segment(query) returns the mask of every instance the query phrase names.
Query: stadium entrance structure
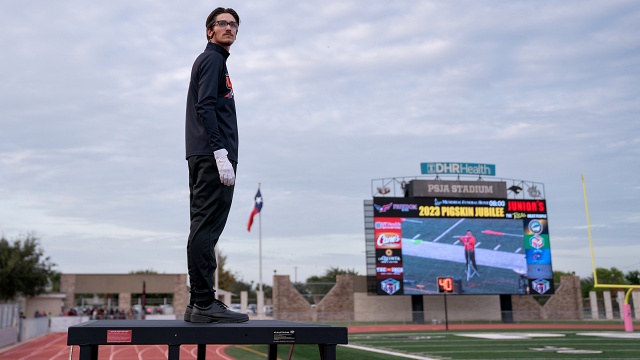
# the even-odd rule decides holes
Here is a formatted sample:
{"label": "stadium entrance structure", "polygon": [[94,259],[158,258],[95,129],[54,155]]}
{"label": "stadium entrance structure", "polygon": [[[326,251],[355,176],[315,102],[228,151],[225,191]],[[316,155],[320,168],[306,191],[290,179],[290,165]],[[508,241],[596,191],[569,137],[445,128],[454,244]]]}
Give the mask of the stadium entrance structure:
{"label": "stadium entrance structure", "polygon": [[131,305],[132,294],[142,294],[144,285],[144,291],[148,294],[172,294],[171,301],[175,315],[184,313],[188,300],[187,274],[61,274],[61,292],[66,295],[64,302],[64,313],[76,306],[75,300],[76,294],[117,294],[117,300],[118,308],[126,312],[130,309]]}

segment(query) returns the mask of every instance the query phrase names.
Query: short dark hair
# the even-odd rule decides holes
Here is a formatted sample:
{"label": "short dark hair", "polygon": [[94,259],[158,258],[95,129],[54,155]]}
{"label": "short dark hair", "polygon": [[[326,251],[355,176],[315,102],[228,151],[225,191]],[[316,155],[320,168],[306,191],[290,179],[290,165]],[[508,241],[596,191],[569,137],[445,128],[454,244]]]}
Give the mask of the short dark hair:
{"label": "short dark hair", "polygon": [[[236,11],[231,8],[228,8],[218,7],[211,12],[207,18],[205,23],[207,31],[214,26],[214,23],[217,16],[221,14],[226,13],[231,14],[239,25],[240,25],[240,20],[239,16]],[[210,39],[207,32],[207,40],[211,40]]]}

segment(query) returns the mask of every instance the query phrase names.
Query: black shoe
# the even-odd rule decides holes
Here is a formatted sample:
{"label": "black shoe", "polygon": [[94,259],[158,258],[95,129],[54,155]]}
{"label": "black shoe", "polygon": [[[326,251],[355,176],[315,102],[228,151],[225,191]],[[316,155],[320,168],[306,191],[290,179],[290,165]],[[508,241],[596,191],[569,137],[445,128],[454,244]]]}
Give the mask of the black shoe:
{"label": "black shoe", "polygon": [[193,305],[189,304],[188,304],[185,311],[184,317],[184,321],[190,322],[191,314],[193,309]]}
{"label": "black shoe", "polygon": [[248,321],[249,319],[248,315],[231,311],[222,301],[216,299],[209,307],[205,308],[199,307],[197,304],[193,306],[191,313],[190,319],[189,321],[193,323],[240,323]]}

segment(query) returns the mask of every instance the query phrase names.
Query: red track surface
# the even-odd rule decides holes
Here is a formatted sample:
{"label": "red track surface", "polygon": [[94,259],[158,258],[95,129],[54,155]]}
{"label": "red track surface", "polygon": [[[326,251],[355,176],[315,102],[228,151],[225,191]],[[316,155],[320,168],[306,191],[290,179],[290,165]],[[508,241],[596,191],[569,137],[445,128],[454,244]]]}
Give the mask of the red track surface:
{"label": "red track surface", "polygon": [[[28,341],[6,349],[0,349],[0,359],[5,360],[65,360],[69,359],[70,347],[66,345],[67,339],[67,333],[50,333],[43,336]],[[168,346],[164,345],[152,345],[138,346],[134,345],[124,346],[104,345],[99,347],[98,359],[103,360],[146,360],[167,359]],[[207,358],[216,359],[232,360],[233,358],[225,354],[224,349],[229,345],[207,345]],[[180,359],[197,359],[197,345],[182,345],[180,348]],[[72,359],[76,360],[79,359],[79,346],[74,346]]]}
{"label": "red track surface", "polygon": [[[67,333],[49,333],[49,334],[6,348],[0,349],[0,359],[5,360],[68,360],[70,347],[66,345],[67,339]],[[623,331],[625,327],[621,324],[450,324],[448,330],[484,330],[489,331],[522,330],[612,330]],[[149,345],[141,346],[131,345],[125,346],[105,345],[99,347],[99,360],[146,360],[167,359],[168,346],[164,345]],[[445,331],[445,325],[415,324],[400,325],[391,325],[353,326],[347,328],[350,333],[392,332],[405,331]],[[229,345],[207,345],[207,358],[216,359],[232,360],[233,358],[225,354],[224,349]],[[180,349],[180,359],[197,359],[197,345],[182,345]],[[75,345],[72,359],[79,360],[79,347]]]}

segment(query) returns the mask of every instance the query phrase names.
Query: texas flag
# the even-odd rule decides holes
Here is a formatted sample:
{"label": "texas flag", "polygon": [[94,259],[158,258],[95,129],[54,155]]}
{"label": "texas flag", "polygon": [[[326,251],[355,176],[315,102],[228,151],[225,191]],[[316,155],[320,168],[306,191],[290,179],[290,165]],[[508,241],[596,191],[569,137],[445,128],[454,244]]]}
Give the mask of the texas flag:
{"label": "texas flag", "polygon": [[260,190],[259,188],[255,196],[255,198],[254,207],[249,219],[248,224],[248,231],[250,231],[254,220],[255,215],[257,215],[261,210],[263,203],[263,201]]}

